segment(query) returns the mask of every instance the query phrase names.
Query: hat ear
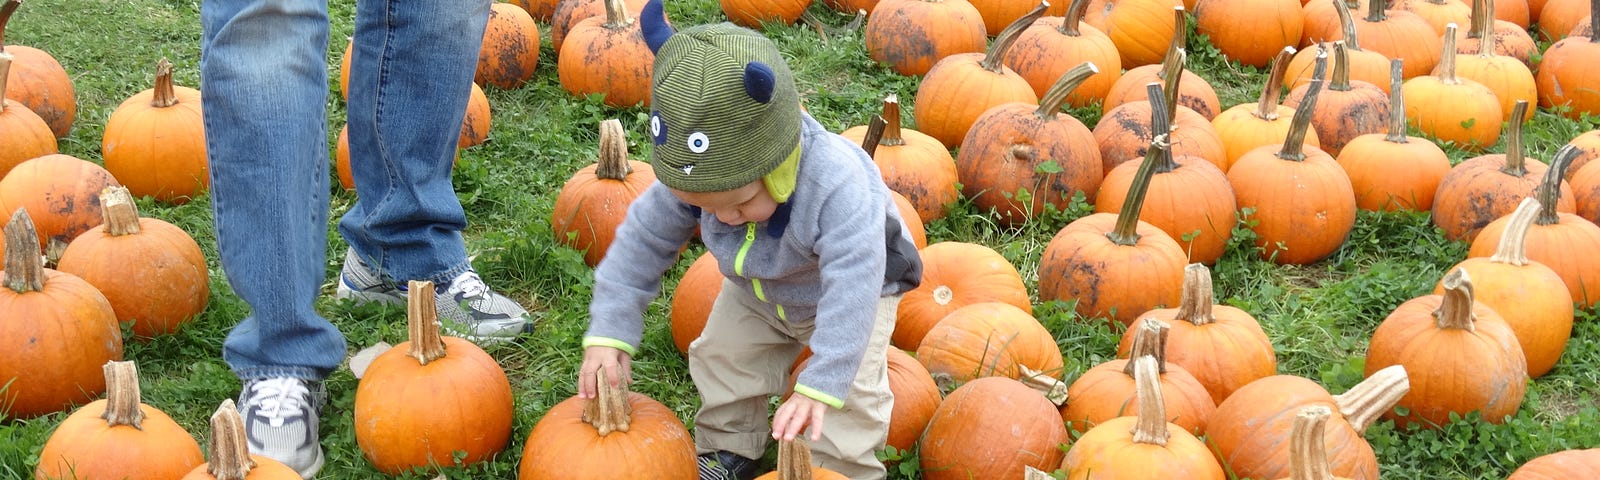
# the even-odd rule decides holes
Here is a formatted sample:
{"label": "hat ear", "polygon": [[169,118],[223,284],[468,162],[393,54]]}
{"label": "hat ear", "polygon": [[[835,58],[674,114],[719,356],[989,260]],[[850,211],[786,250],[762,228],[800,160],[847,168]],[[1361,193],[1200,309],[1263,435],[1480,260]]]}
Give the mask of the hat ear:
{"label": "hat ear", "polygon": [[660,49],[675,32],[666,20],[663,7],[662,0],[649,0],[642,9],[640,17],[640,22],[641,33],[652,53],[657,53]]}
{"label": "hat ear", "polygon": [[770,102],[774,94],[776,86],[776,75],[770,66],[758,61],[751,61],[745,67],[743,83],[747,94],[756,101],[763,104]]}

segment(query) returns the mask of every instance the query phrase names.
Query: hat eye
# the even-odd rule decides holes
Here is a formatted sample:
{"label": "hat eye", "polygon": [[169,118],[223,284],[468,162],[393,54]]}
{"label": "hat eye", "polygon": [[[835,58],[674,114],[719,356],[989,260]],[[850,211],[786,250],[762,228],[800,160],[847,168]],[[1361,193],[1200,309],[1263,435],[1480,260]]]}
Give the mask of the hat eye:
{"label": "hat eye", "polygon": [[664,121],[658,113],[652,112],[649,126],[651,135],[656,145],[665,145],[667,137],[666,132],[667,129]]}
{"label": "hat eye", "polygon": [[689,150],[695,153],[703,153],[709,148],[709,138],[702,132],[693,132],[688,136],[687,143]]}

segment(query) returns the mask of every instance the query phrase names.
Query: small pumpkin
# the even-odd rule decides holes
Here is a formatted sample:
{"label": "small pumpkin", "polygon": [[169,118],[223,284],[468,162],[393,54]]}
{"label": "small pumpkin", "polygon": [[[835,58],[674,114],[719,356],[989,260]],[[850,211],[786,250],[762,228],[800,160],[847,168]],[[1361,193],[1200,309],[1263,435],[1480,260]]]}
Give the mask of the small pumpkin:
{"label": "small pumpkin", "polygon": [[[1284,47],[1272,61],[1270,73],[1263,85],[1257,102],[1240,104],[1229,108],[1210,120],[1224,146],[1227,157],[1225,164],[1230,166],[1247,152],[1263,145],[1280,144],[1289,131],[1294,111],[1292,106],[1279,104],[1281,94],[1280,87],[1288,63],[1295,50],[1291,47]],[[1305,142],[1314,146],[1320,146],[1317,129],[1306,131]]]}
{"label": "small pumpkin", "polygon": [[651,164],[628,158],[626,137],[620,121],[610,118],[600,124],[600,150],[597,162],[579,170],[565,183],[556,200],[550,223],[558,241],[576,249],[583,250],[586,263],[592,267],[599,264],[627,213],[628,207],[656,179]]}
{"label": "small pumpkin", "polygon": [[1187,429],[1168,420],[1169,414],[1163,403],[1164,396],[1170,394],[1157,379],[1160,367],[1154,356],[1141,356],[1132,362],[1133,376],[1137,384],[1137,415],[1110,419],[1087,431],[1069,449],[1061,466],[1071,480],[1081,480],[1116,475],[1119,470],[1155,478],[1179,478],[1199,480],[1221,480],[1229,478],[1203,442]]}
{"label": "small pumpkin", "polygon": [[1129,68],[1159,63],[1168,53],[1168,46],[1186,34],[1186,28],[1170,22],[1176,9],[1176,16],[1183,16],[1185,5],[1184,0],[1091,0],[1085,21],[1106,34],[1116,46],[1124,67]]}
{"label": "small pumpkin", "polygon": [[207,190],[209,179],[201,95],[197,89],[172,84],[172,64],[163,58],[157,63],[153,88],[142,91],[122,102],[108,118],[102,140],[102,150],[105,168],[136,196],[153,196],[162,201],[183,203]]}
{"label": "small pumpkin", "polygon": [[1398,8],[1411,12],[1422,18],[1440,34],[1444,34],[1445,28],[1448,24],[1469,25],[1472,15],[1472,6],[1460,0],[1403,0]]}
{"label": "small pumpkin", "polygon": [[1027,80],[1039,97],[1043,98],[1060,77],[1072,68],[1086,62],[1096,65],[1100,70],[1066,95],[1066,104],[1076,107],[1085,107],[1103,101],[1112,86],[1122,75],[1121,58],[1110,38],[1093,26],[1081,21],[1090,0],[1073,0],[1064,17],[1042,17],[1021,33],[1015,44],[1007,54],[1005,63]]}
{"label": "small pumpkin", "polygon": [[1522,465],[1512,473],[1508,480],[1560,480],[1584,477],[1600,470],[1600,447],[1584,450],[1568,450],[1547,454],[1533,459]]}
{"label": "small pumpkin", "polygon": [[99,197],[105,222],[76,237],[63,252],[57,266],[59,271],[77,276],[94,286],[106,296],[120,323],[131,323],[134,335],[149,337],[176,332],[206,308],[210,294],[208,265],[198,243],[183,229],[158,218],[141,217],[128,189],[114,185],[101,192]]}
{"label": "small pumpkin", "polygon": [[605,0],[605,15],[583,19],[572,25],[558,55],[558,72],[560,85],[571,94],[582,96],[594,94],[602,95],[604,104],[614,107],[627,107],[642,104],[648,108],[650,101],[650,85],[653,69],[654,54],[644,41],[638,21],[628,14],[623,0]]}
{"label": "small pumpkin", "polygon": [[0,179],[17,165],[27,160],[58,152],[57,140],[46,121],[25,105],[10,98],[10,82],[8,75],[14,64],[15,55],[0,49],[0,129],[7,133],[0,137]]}
{"label": "small pumpkin", "polygon": [[[584,19],[606,15],[605,0],[560,0],[553,11],[549,23],[551,46],[555,52],[561,52],[564,44],[565,38],[572,27]],[[626,0],[627,13],[634,18],[639,18],[648,0]]]}
{"label": "small pumpkin", "polygon": [[1127,358],[1113,359],[1090,368],[1075,379],[1067,389],[1068,402],[1061,410],[1061,417],[1075,433],[1082,434],[1114,418],[1138,414],[1142,395],[1150,392],[1138,387],[1137,365],[1144,359],[1154,359],[1160,390],[1159,396],[1164,414],[1160,417],[1194,435],[1203,432],[1216,404],[1204,385],[1183,367],[1166,361],[1166,344],[1170,327],[1168,323],[1152,317],[1142,317],[1134,328],[1128,328],[1134,338]]}
{"label": "small pumpkin", "polygon": [[1275,60],[1283,49],[1293,47],[1299,44],[1304,26],[1302,6],[1299,0],[1200,0],[1195,4],[1196,34],[1206,35],[1224,56],[1245,65],[1264,67]]}
{"label": "small pumpkin", "polygon": [[[958,186],[959,176],[954,158],[946,147],[936,139],[919,131],[903,127],[901,110],[897,94],[890,94],[884,99],[881,117],[886,122],[876,145],[866,145],[885,182],[890,189],[903,195],[912,204],[923,224],[942,218],[947,214],[948,206],[961,198]],[[846,129],[840,135],[859,143],[864,143],[870,126],[862,125]]]}
{"label": "small pumpkin", "polygon": [[921,249],[919,253],[923,267],[922,281],[919,286],[903,295],[897,309],[897,319],[891,341],[895,346],[912,351],[917,350],[927,332],[953,312],[969,305],[991,302],[1009,304],[1023,311],[1032,310],[1026,287],[1020,274],[1010,261],[998,252],[982,244],[959,242],[938,242]]}
{"label": "small pumpkin", "polygon": [[981,377],[963,384],[948,395],[935,412],[919,442],[919,456],[922,475],[925,480],[956,480],[1020,478],[1027,467],[1054,470],[1065,456],[1060,446],[1069,442],[1069,434],[1056,412],[1056,406],[1037,391],[1015,379],[1000,377]]}
{"label": "small pumpkin", "polygon": [[1026,80],[1003,63],[1005,55],[1020,33],[1044,13],[1045,8],[1041,6],[1020,18],[998,36],[984,53],[963,53],[949,55],[938,61],[927,73],[917,87],[913,116],[919,129],[948,147],[959,148],[968,131],[983,113],[991,107],[1012,102],[1037,104],[1039,100]]}
{"label": "small pumpkin", "polygon": [[669,318],[673,341],[679,352],[687,358],[688,348],[691,343],[700,336],[710,315],[711,308],[720,292],[725,278],[719,270],[716,258],[708,252],[704,252],[693,261],[680,278],[671,295]]}
{"label": "small pumpkin", "polygon": [[[1541,210],[1538,199],[1528,196],[1506,221],[1492,256],[1470,256],[1449,269],[1463,269],[1474,281],[1476,300],[1490,307],[1506,321],[1515,334],[1526,357],[1529,376],[1536,379],[1553,368],[1567,347],[1574,323],[1573,299],[1562,277],[1548,266],[1529,259],[1526,250],[1526,236]],[[1445,293],[1442,282],[1432,292],[1437,295]]]}
{"label": "small pumpkin", "polygon": [[[1344,41],[1335,41],[1332,47],[1334,63],[1330,81],[1318,99],[1319,104],[1311,121],[1317,140],[1316,146],[1337,158],[1345,145],[1358,136],[1385,132],[1391,116],[1388,94],[1385,90],[1365,81],[1351,79],[1349,73],[1349,53]],[[1309,84],[1291,89],[1284,100],[1284,106],[1297,107],[1309,89]]]}
{"label": "small pumpkin", "polygon": [[[1588,308],[1600,302],[1600,267],[1594,256],[1586,254],[1600,248],[1600,226],[1571,213],[1558,211],[1558,194],[1571,196],[1565,182],[1560,179],[1576,148],[1564,145],[1557,153],[1543,179],[1533,192],[1540,203],[1539,213],[1527,230],[1524,248],[1529,258],[1550,267],[1561,277],[1571,295],[1571,300],[1582,308]],[[1504,216],[1488,224],[1473,241],[1468,257],[1491,256],[1497,248],[1497,244],[1510,219]]]}
{"label": "small pumpkin", "polygon": [[[1351,80],[1367,82],[1383,90],[1386,95],[1390,93],[1388,78],[1390,59],[1383,54],[1362,47],[1361,38],[1351,11],[1353,2],[1347,3],[1343,0],[1333,0],[1326,3],[1333,6],[1328,12],[1337,14],[1337,26],[1332,28],[1342,32],[1342,38],[1315,44],[1331,49],[1334,42],[1341,41],[1345,42],[1346,56],[1344,63],[1347,74]],[[1309,47],[1297,51],[1291,60],[1284,76],[1284,87],[1292,92],[1310,81],[1318,49]],[[1325,5],[1319,1],[1308,5]]]}
{"label": "small pumpkin", "polygon": [[494,86],[506,90],[518,88],[530,80],[535,74],[540,53],[540,39],[539,28],[527,11],[510,3],[496,2],[491,4],[490,13],[479,53],[475,76],[475,83]]}
{"label": "small pumpkin", "polygon": [[[698,480],[695,445],[689,432],[673,411],[654,399],[628,390],[624,384],[610,385],[603,369],[596,373],[599,396],[586,399],[573,396],[551,407],[533,428],[525,442],[518,470],[518,480],[604,480],[626,478],[646,478],[668,480]],[[648,461],[617,461],[620,459],[648,459]]]}
{"label": "small pumpkin", "polygon": [[759,476],[754,480],[849,480],[849,478],[837,472],[818,466],[813,465],[811,458],[811,451],[805,440],[797,437],[793,440],[782,440],[778,441],[777,470]]}
{"label": "small pumpkin", "polygon": [[98,194],[107,187],[120,184],[111,174],[98,164],[61,154],[51,154],[23,162],[12,169],[0,182],[0,211],[10,212],[19,209],[28,210],[37,229],[39,245],[47,252],[58,252],[80,234],[100,224],[104,220]]}
{"label": "small pumpkin", "polygon": [[[886,445],[894,447],[898,450],[907,451],[915,445],[942,400],[942,391],[932,375],[918,360],[900,348],[887,348],[888,384],[894,399]],[[783,398],[791,395],[800,372],[808,366],[811,353],[809,349],[804,350],[791,370],[788,380],[788,391]]]}
{"label": "small pumpkin", "polygon": [[[1178,308],[1156,309],[1141,315],[1140,319],[1159,319],[1169,325],[1166,337],[1160,344],[1162,359],[1189,372],[1204,387],[1215,403],[1221,403],[1234,391],[1255,380],[1275,374],[1277,364],[1273,346],[1256,319],[1241,308],[1215,303],[1210,270],[1204,264],[1194,263],[1185,267],[1183,292]],[[1118,358],[1131,358],[1133,348],[1142,329],[1131,329],[1123,333],[1117,352]]]}
{"label": "small pumpkin", "polygon": [[[465,113],[457,147],[461,149],[468,148],[485,143],[491,131],[491,110],[489,101],[482,88],[476,82],[471,84],[471,91]],[[338,165],[341,182],[345,189],[354,190],[353,182],[349,178],[347,131],[341,130],[339,149]],[[340,81],[340,91],[343,98],[348,99],[353,39],[349,39],[341,60]]]}
{"label": "small pumpkin", "polygon": [[872,10],[863,32],[863,41],[870,58],[904,76],[926,75],[940,61],[952,55],[984,52],[988,39],[985,33],[984,21],[977,9],[969,1],[914,0],[910,1],[883,1]]}
{"label": "small pumpkin", "polygon": [[1389,94],[1389,121],[1386,132],[1369,133],[1352,138],[1335,158],[1350,179],[1358,208],[1370,211],[1428,211],[1434,207],[1434,198],[1441,182],[1451,169],[1450,161],[1446,153],[1431,140],[1407,135],[1406,106],[1404,102],[1402,61],[1397,59],[1392,61]]}
{"label": "small pumpkin", "polygon": [[1455,25],[1447,26],[1442,56],[1433,74],[1412,77],[1403,84],[1405,95],[1413,107],[1406,112],[1408,121],[1424,134],[1442,141],[1452,142],[1465,149],[1474,150],[1486,148],[1496,143],[1501,133],[1501,121],[1507,118],[1494,91],[1474,80],[1458,76],[1456,68]]}
{"label": "small pumpkin", "polygon": [[507,0],[507,2],[521,7],[526,11],[536,20],[540,22],[549,22],[560,0]]}
{"label": "small pumpkin", "polygon": [[[1542,161],[1525,157],[1523,153],[1521,110],[1528,108],[1528,102],[1519,102],[1510,124],[1505,153],[1481,155],[1464,161],[1451,168],[1441,181],[1437,190],[1431,218],[1434,224],[1443,230],[1447,238],[1472,242],[1482,228],[1494,220],[1510,213],[1522,199],[1535,191],[1548,168]],[[1570,188],[1563,183],[1559,200],[1553,203],[1556,210],[1570,213],[1576,211],[1576,203]]]}
{"label": "small pumpkin", "polygon": [[[1588,35],[1573,35],[1556,42],[1545,50],[1538,66],[1536,81],[1539,91],[1539,105],[1572,119],[1578,119],[1584,114],[1600,114],[1600,64],[1594,60],[1600,56],[1600,35],[1593,26],[1600,25],[1600,7],[1594,6],[1596,2],[1591,0],[1589,16],[1590,29]],[[1561,110],[1555,107],[1568,107]]]}
{"label": "small pumpkin", "polygon": [[127,480],[166,480],[181,477],[205,461],[198,443],[175,421],[161,410],[141,402],[137,369],[132,361],[111,361],[102,366],[107,387],[106,397],[77,408],[55,428],[39,453],[39,464],[33,476],[39,480],[63,478],[117,478]]}
{"label": "small pumpkin", "polygon": [[210,418],[211,433],[207,450],[210,461],[196,467],[183,476],[180,480],[301,480],[302,476],[293,469],[272,458],[250,453],[244,422],[232,399],[224,399]]}
{"label": "small pumpkin", "polygon": [[[1382,54],[1386,57],[1404,59],[1406,79],[1430,73],[1441,60],[1441,43],[1439,34],[1421,17],[1409,11],[1388,8],[1395,0],[1373,0],[1366,3],[1366,15],[1354,18],[1354,28],[1360,32],[1360,40],[1362,48]],[[1325,42],[1342,39],[1342,29],[1324,24],[1317,27],[1325,31],[1312,33],[1311,38],[1322,38]]]}
{"label": "small pumpkin", "polygon": [[1063,369],[1063,358],[1059,347],[1050,333],[1027,311],[1005,303],[987,302],[971,304],[953,311],[931,328],[916,348],[916,358],[942,386],[957,384],[981,377],[994,376],[1017,378],[1024,376],[1024,367],[1032,371],[1055,373]]}
{"label": "small pumpkin", "polygon": [[[1533,102],[1537,102],[1537,88],[1533,74],[1526,64],[1515,58],[1499,54],[1495,48],[1497,40],[1493,32],[1482,30],[1489,28],[1491,24],[1484,22],[1475,27],[1481,41],[1481,46],[1477,54],[1456,57],[1456,71],[1461,77],[1475,81],[1485,86],[1498,98],[1503,115],[1500,121],[1509,121],[1518,100]],[[1534,113],[1532,109],[1525,109],[1523,122],[1530,121]]]}
{"label": "small pumpkin", "polygon": [[[0,52],[10,54],[15,59],[9,71],[0,71],[0,84],[9,84],[9,91],[0,87],[0,99],[11,99],[25,106],[47,124],[54,138],[63,138],[67,136],[75,119],[77,110],[74,86],[70,75],[55,57],[45,50],[24,45],[6,44],[4,40],[5,27],[21,4],[20,0],[7,0],[0,4]],[[12,130],[7,127],[8,136]],[[0,166],[5,164],[0,158]],[[0,167],[0,175],[4,173]]]}

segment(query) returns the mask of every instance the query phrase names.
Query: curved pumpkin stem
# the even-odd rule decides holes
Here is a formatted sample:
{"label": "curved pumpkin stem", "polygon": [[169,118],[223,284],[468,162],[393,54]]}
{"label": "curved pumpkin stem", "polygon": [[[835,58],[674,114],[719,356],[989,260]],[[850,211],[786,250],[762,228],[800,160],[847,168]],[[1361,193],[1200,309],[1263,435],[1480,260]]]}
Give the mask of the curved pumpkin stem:
{"label": "curved pumpkin stem", "polygon": [[1200,263],[1193,263],[1186,266],[1184,270],[1184,279],[1179,308],[1175,316],[1177,320],[1186,321],[1197,326],[1203,326],[1216,322],[1213,314],[1214,292],[1211,275],[1208,267]]}
{"label": "curved pumpkin stem", "polygon": [[[1164,61],[1162,70],[1158,73],[1163,82],[1160,92],[1167,108],[1164,117],[1167,122],[1167,128],[1151,131],[1163,133],[1169,132],[1176,124],[1176,111],[1179,106],[1180,88],[1187,57],[1187,51],[1181,48],[1169,54],[1168,61]],[[1147,88],[1147,98],[1156,99],[1155,91]]]}
{"label": "curved pumpkin stem", "polygon": [[1472,308],[1474,303],[1472,285],[1465,269],[1457,268],[1446,274],[1441,283],[1444,290],[1442,303],[1433,313],[1438,329],[1458,329],[1470,331],[1474,331],[1476,318]]}
{"label": "curved pumpkin stem", "polygon": [[599,128],[599,156],[596,167],[595,174],[597,178],[611,180],[625,180],[628,175],[632,173],[632,168],[629,162],[626,137],[622,124],[616,119],[608,119],[601,122]]}
{"label": "curved pumpkin stem", "polygon": [[1099,69],[1091,62],[1085,62],[1074,67],[1063,74],[1045,93],[1036,112],[1038,118],[1049,121],[1054,120],[1071,92],[1093,75],[1098,73]]}
{"label": "curved pumpkin stem", "polygon": [[[1185,8],[1181,5],[1173,6],[1173,17],[1175,25],[1175,33],[1163,60],[1162,69],[1157,73],[1162,80],[1170,80],[1169,74],[1175,70],[1181,73],[1183,58],[1177,58],[1177,52],[1186,50],[1186,21]],[[1176,69],[1171,68],[1172,61],[1180,63]]]}
{"label": "curved pumpkin stem", "polygon": [[1086,12],[1090,0],[1072,0],[1064,16],[1062,24],[1058,29],[1060,33],[1067,36],[1076,37],[1081,36],[1080,26],[1082,19]]}
{"label": "curved pumpkin stem", "polygon": [[604,4],[606,16],[606,21],[603,26],[608,29],[614,30],[628,27],[634,23],[634,19],[629,16],[624,0],[604,0]]}
{"label": "curved pumpkin stem", "polygon": [[804,439],[798,437],[791,441],[781,441],[778,443],[777,480],[812,480],[813,475],[811,450]]}
{"label": "curved pumpkin stem", "polygon": [[1165,446],[1171,434],[1167,427],[1166,413],[1159,381],[1159,366],[1153,357],[1137,357],[1129,362],[1133,366],[1138,400],[1137,421],[1132,433],[1134,443]]}
{"label": "curved pumpkin stem", "polygon": [[597,397],[585,400],[582,421],[589,424],[597,429],[599,436],[603,437],[613,432],[629,432],[631,417],[631,406],[627,386],[620,382],[614,387],[607,380],[606,369],[600,368],[596,372]]}
{"label": "curved pumpkin stem", "polygon": [[1365,21],[1372,23],[1384,22],[1387,18],[1386,11],[1387,1],[1383,0],[1371,0],[1368,4],[1367,14]]}
{"label": "curved pumpkin stem", "polygon": [[1345,42],[1341,40],[1334,43],[1333,69],[1331,75],[1331,81],[1327,88],[1333,91],[1349,92],[1352,88],[1348,73],[1349,69],[1348,65],[1350,61]]}
{"label": "curved pumpkin stem", "polygon": [[[1556,207],[1559,201],[1561,183],[1566,171],[1572,160],[1580,154],[1579,149],[1571,144],[1566,144],[1558,150],[1551,162],[1540,184],[1536,189],[1535,194],[1541,206],[1535,223],[1539,225],[1554,225],[1561,221]],[[1519,105],[1526,105],[1525,101],[1519,100]]]}
{"label": "curved pumpkin stem", "polygon": [[1541,201],[1533,197],[1528,197],[1523,200],[1510,216],[1502,233],[1495,253],[1490,258],[1490,262],[1508,264],[1516,266],[1524,266],[1530,264],[1525,249],[1525,237],[1529,228],[1540,214],[1541,208]]}
{"label": "curved pumpkin stem", "polygon": [[18,208],[4,229],[5,247],[5,264],[3,281],[5,287],[19,294],[24,293],[42,291],[44,287],[44,268],[39,238],[34,224],[24,208]]}
{"label": "curved pumpkin stem", "polygon": [[874,115],[869,121],[865,132],[862,139],[861,147],[869,158],[875,158],[875,154],[878,147],[885,144],[883,140],[888,123],[883,115]]}
{"label": "curved pumpkin stem", "polygon": [[1494,5],[1493,0],[1475,0],[1482,5],[1485,12],[1481,14],[1475,8],[1471,18],[1473,24],[1468,34],[1468,38],[1480,38],[1479,56],[1487,58],[1496,56],[1496,43],[1498,39],[1494,34]]}
{"label": "curved pumpkin stem", "polygon": [[172,80],[172,64],[164,57],[157,62],[151,106],[158,108],[165,108],[177,105],[179,101],[174,91]]}
{"label": "curved pumpkin stem", "polygon": [[1159,86],[1153,82],[1146,85],[1152,110],[1152,128],[1153,138],[1145,158],[1137,171],[1124,200],[1113,231],[1105,234],[1113,244],[1124,246],[1136,246],[1140,238],[1137,229],[1142,208],[1158,160],[1162,154],[1170,148],[1170,126],[1167,122],[1166,110],[1168,106],[1158,97]]}
{"label": "curved pumpkin stem", "polygon": [[[1307,92],[1299,103],[1291,120],[1289,130],[1281,150],[1276,154],[1278,158],[1291,161],[1303,161],[1306,157],[1303,150],[1305,137],[1309,128],[1315,106],[1321,92],[1325,77],[1327,65],[1327,50],[1319,45],[1315,59],[1312,78],[1309,82]],[[1376,2],[1381,0],[1371,0]]]}
{"label": "curved pumpkin stem", "polygon": [[1361,433],[1385,412],[1391,408],[1410,391],[1409,377],[1403,365],[1392,365],[1376,372],[1344,393],[1333,397],[1341,414],[1357,433]]}
{"label": "curved pumpkin stem", "polygon": [[107,388],[106,398],[107,402],[105,409],[101,416],[111,426],[125,425],[142,430],[141,424],[146,415],[140,407],[141,402],[140,387],[136,365],[131,361],[112,361],[106,363],[103,367]]}
{"label": "curved pumpkin stem", "polygon": [[243,420],[231,398],[223,400],[219,407],[210,418],[211,436],[209,442],[207,471],[217,480],[244,480],[256,465],[250,455]]}
{"label": "curved pumpkin stem", "polygon": [[882,117],[885,123],[878,145],[883,146],[899,146],[907,144],[902,135],[901,112],[897,94],[889,94],[884,101],[882,111]]}
{"label": "curved pumpkin stem", "polygon": [[440,332],[440,327],[437,317],[434,283],[427,281],[413,280],[408,282],[408,331],[410,344],[407,355],[417,359],[422,366],[446,356]]}
{"label": "curved pumpkin stem", "polygon": [[1446,26],[1440,60],[1432,74],[1443,84],[1448,85],[1461,85],[1462,83],[1456,73],[1457,26],[1453,22]]}
{"label": "curved pumpkin stem", "polygon": [[1135,377],[1136,367],[1134,360],[1144,357],[1151,357],[1155,359],[1158,373],[1167,373],[1165,362],[1167,340],[1170,330],[1170,324],[1150,316],[1139,320],[1139,330],[1136,334],[1129,351],[1129,361],[1124,365],[1123,372],[1130,377]]}
{"label": "curved pumpkin stem", "polygon": [[102,207],[102,217],[106,232],[112,236],[121,236],[141,233],[142,229],[136,204],[130,192],[125,186],[115,185],[104,188],[99,196]]}
{"label": "curved pumpkin stem", "polygon": [[1511,119],[1509,120],[1507,136],[1507,145],[1505,151],[1505,165],[1499,170],[1509,175],[1520,178],[1528,174],[1524,153],[1522,128],[1524,123],[1523,119],[1529,106],[1528,101],[1519,99],[1514,105]]}
{"label": "curved pumpkin stem", "polygon": [[1324,437],[1325,424],[1332,411],[1327,407],[1320,404],[1301,409],[1296,418],[1291,432],[1290,447],[1290,480],[1335,480],[1327,456]]}
{"label": "curved pumpkin stem", "polygon": [[994,41],[988,48],[985,54],[985,58],[980,62],[981,67],[991,72],[1000,73],[1005,69],[1003,62],[1005,54],[1021,33],[1034,23],[1038,18],[1042,17],[1049,6],[1049,2],[1041,2],[1036,7],[1007,26],[999,33]]}
{"label": "curved pumpkin stem", "polygon": [[[0,4],[0,51],[3,51],[5,46],[4,35],[9,20],[20,5],[20,0],[7,0],[2,4]],[[6,75],[0,74],[0,81]]]}
{"label": "curved pumpkin stem", "polygon": [[1296,50],[1291,46],[1286,46],[1272,59],[1270,74],[1264,85],[1257,103],[1257,108],[1254,113],[1256,117],[1270,122],[1275,120],[1279,117],[1277,110],[1279,103],[1280,90],[1287,66]]}
{"label": "curved pumpkin stem", "polygon": [[1350,10],[1351,6],[1342,0],[1334,0],[1335,8],[1340,21],[1343,34],[1343,39],[1351,50],[1361,51],[1358,36],[1358,31],[1355,26],[1354,18]]}
{"label": "curved pumpkin stem", "polygon": [[1391,81],[1390,96],[1391,118],[1385,140],[1392,143],[1405,144],[1410,142],[1407,133],[1407,125],[1404,99],[1402,94],[1403,78],[1403,61],[1397,58],[1391,60]]}

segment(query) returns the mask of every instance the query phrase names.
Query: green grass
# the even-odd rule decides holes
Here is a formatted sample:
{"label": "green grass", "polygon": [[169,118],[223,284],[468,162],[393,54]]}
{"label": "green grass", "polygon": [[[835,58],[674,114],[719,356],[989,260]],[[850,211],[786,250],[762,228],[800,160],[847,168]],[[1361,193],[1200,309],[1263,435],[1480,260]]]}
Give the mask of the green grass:
{"label": "green grass", "polygon": [[[596,99],[573,97],[559,87],[546,24],[546,40],[535,80],[516,90],[487,89],[494,112],[490,142],[464,151],[454,179],[471,224],[465,234],[477,267],[490,283],[546,313],[534,336],[519,344],[489,348],[510,376],[517,403],[511,445],[491,463],[408,475],[404,478],[460,477],[507,478],[514,477],[524,438],[550,406],[572,395],[593,278],[580,253],[557,244],[548,221],[554,200],[566,178],[596,157],[597,124],[608,117],[622,120],[635,158],[645,159],[644,108],[607,108]],[[1339,393],[1360,379],[1367,337],[1388,312],[1405,300],[1427,293],[1446,268],[1465,257],[1466,244],[1445,240],[1423,214],[1361,214],[1348,243],[1328,260],[1305,266],[1277,266],[1258,259],[1244,228],[1214,271],[1219,300],[1251,312],[1263,323],[1277,350],[1282,373],[1306,376]],[[173,0],[27,0],[6,33],[5,41],[50,50],[73,75],[80,108],[73,132],[61,142],[62,152],[98,162],[104,121],[121,100],[148,87],[156,59],[171,58],[178,85],[198,85],[199,2]],[[1521,412],[1501,426],[1470,418],[1437,431],[1401,431],[1381,421],[1367,433],[1388,478],[1502,478],[1529,458],[1562,449],[1599,447],[1600,379],[1600,326],[1593,311],[1583,311],[1565,356],[1552,373],[1533,382]],[[213,294],[208,309],[177,335],[127,343],[125,357],[139,362],[145,401],[167,412],[204,443],[207,417],[221,400],[237,396],[239,383],[220,359],[221,339],[249,308],[231,292],[216,260],[209,201],[204,197],[178,207],[141,200],[143,213],[183,226],[201,244],[211,265]],[[901,77],[867,58],[859,31],[835,33],[825,41],[805,26],[771,26],[765,30],[788,54],[808,110],[834,132],[867,121],[890,92],[901,96],[907,127],[918,78]],[[928,225],[930,241],[967,241],[989,245],[1014,263],[1033,290],[1040,256],[1054,232],[1089,210],[1081,202],[1014,228],[1003,228],[963,199],[950,216]],[[651,305],[642,349],[635,362],[636,390],[660,400],[689,422],[699,402],[667,327],[667,296]],[[1036,301],[1034,313],[1056,337],[1066,358],[1066,379],[1113,356],[1118,334],[1103,322],[1077,319],[1068,303]],[[351,415],[356,381],[346,369],[328,379],[331,398],[321,428],[329,461],[320,478],[349,479],[378,477],[354,443]],[[404,309],[337,302],[328,295],[317,307],[348,336],[350,354],[372,343],[404,341]],[[0,479],[30,478],[42,445],[65,412],[0,424]],[[1227,62],[1198,36],[1190,67],[1212,82],[1226,106],[1254,100],[1266,72]],[[1546,159],[1566,140],[1595,126],[1540,111],[1526,129],[1529,156]],[[669,1],[668,13],[678,26],[723,20],[712,0]],[[335,0],[329,73],[336,80],[339,56],[351,29],[352,0]],[[325,293],[331,293],[344,244],[331,227]],[[335,84],[330,87],[330,133],[342,126],[343,112]],[[336,188],[332,204],[334,219],[351,205],[355,195]],[[693,246],[669,274],[666,292],[701,249]],[[815,5],[811,10],[831,26],[841,26],[850,19]],[[1098,109],[1076,109],[1071,112],[1093,125]],[[1446,146],[1454,162],[1474,154]],[[919,478],[915,468],[905,468],[892,478]]]}

